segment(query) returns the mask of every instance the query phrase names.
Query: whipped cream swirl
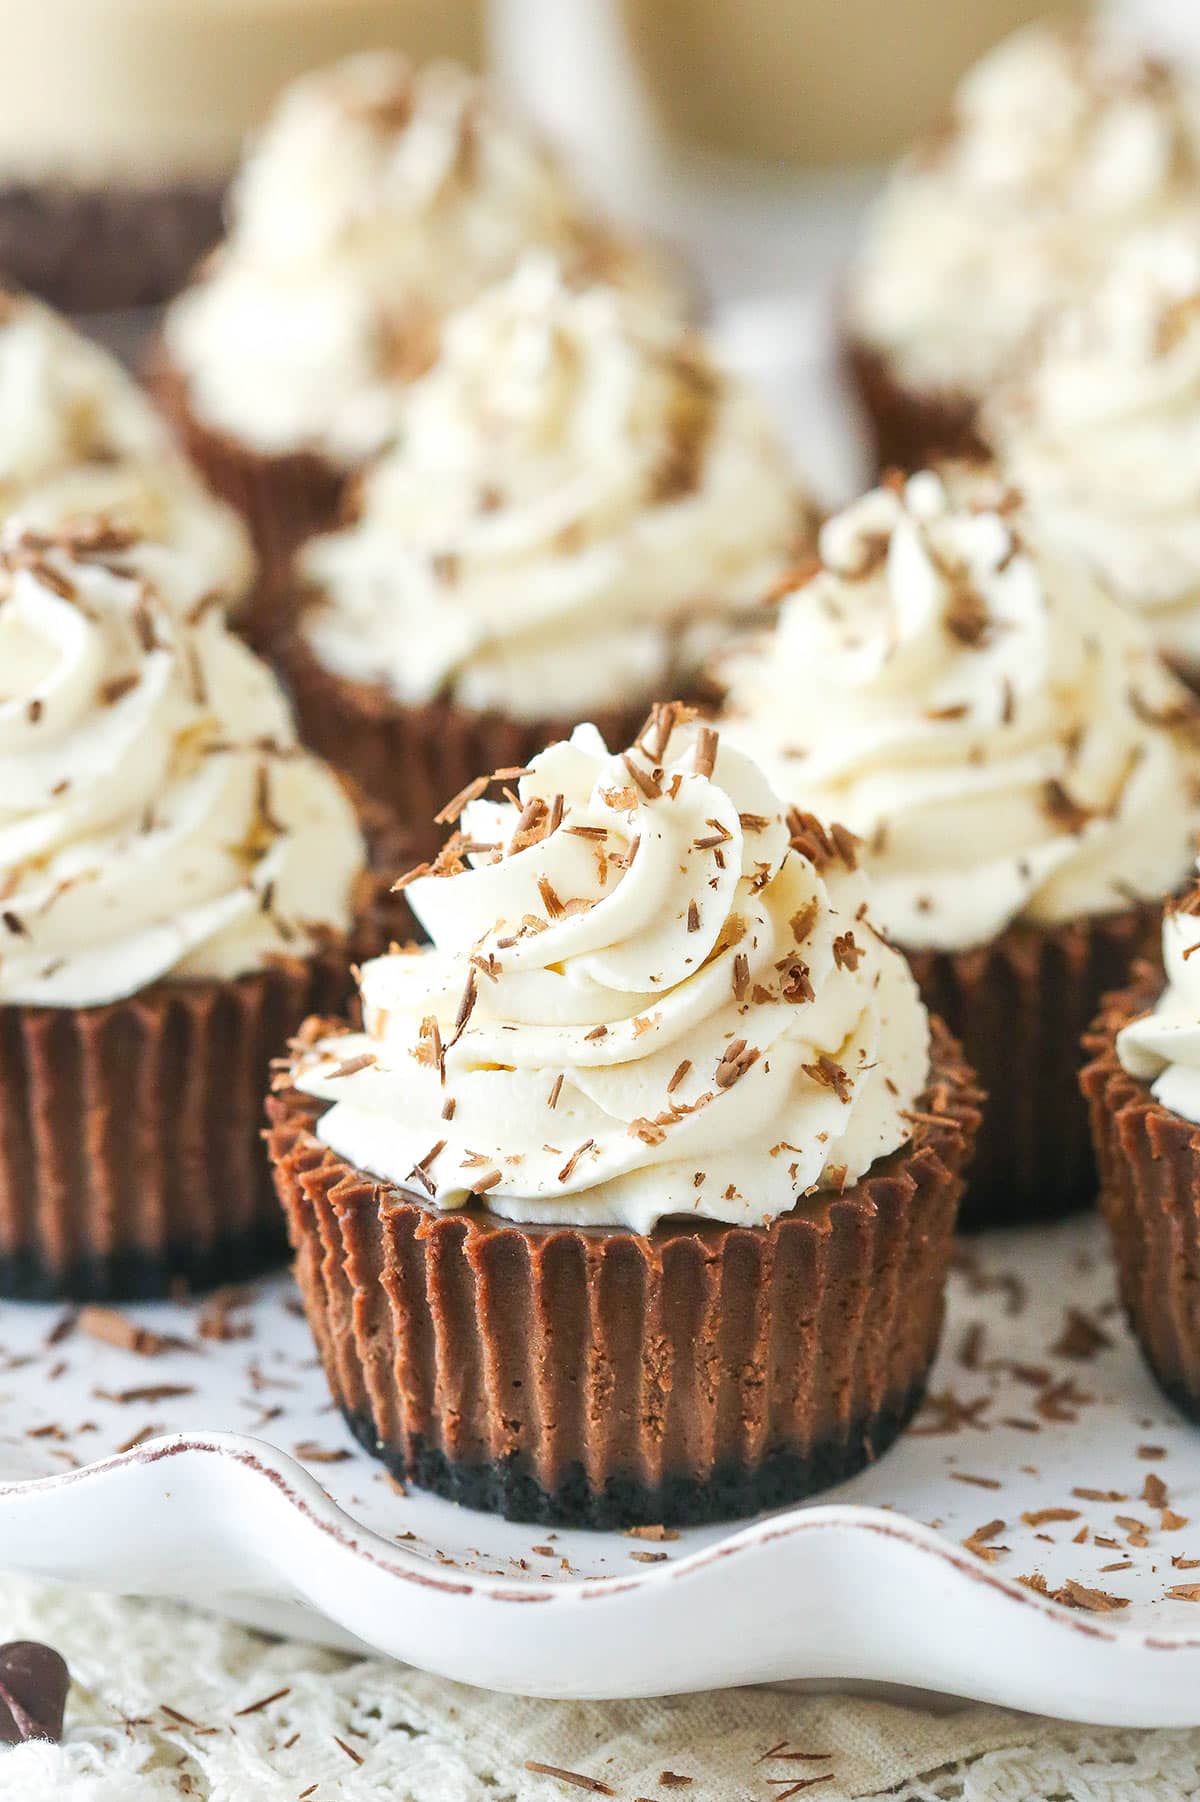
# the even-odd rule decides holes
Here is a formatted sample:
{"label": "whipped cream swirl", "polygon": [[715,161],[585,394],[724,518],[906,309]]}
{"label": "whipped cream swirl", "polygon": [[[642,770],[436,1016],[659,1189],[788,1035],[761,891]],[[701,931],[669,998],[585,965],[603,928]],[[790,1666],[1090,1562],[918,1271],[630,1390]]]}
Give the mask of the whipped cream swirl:
{"label": "whipped cream swirl", "polygon": [[347,1160],[449,1209],[479,1196],[490,1211],[519,1221],[614,1225],[645,1232],[666,1214],[761,1224],[793,1208],[812,1188],[842,1188],[912,1135],[906,1118],[928,1081],[929,1025],[905,962],[875,935],[851,835],[794,815],[789,822],[757,769],[708,730],[675,726],[675,709],[660,709],[631,752],[611,756],[591,725],[537,757],[512,800],[471,799],[438,866],[410,883],[406,894],[434,943],[367,963],[361,977],[366,1032],[319,1043],[301,1062],[296,1085],[336,1104],[320,1119],[320,1135]]}
{"label": "whipped cream swirl", "polygon": [[749,387],[720,371],[696,336],[610,286],[574,290],[550,259],[534,258],[449,323],[439,364],[410,391],[400,444],[364,478],[351,525],[308,546],[300,568],[318,596],[302,627],[318,660],[343,677],[384,687],[404,704],[449,695],[465,706],[534,717],[553,710],[583,716],[606,705],[679,688],[734,615],[751,609],[793,553],[807,516],[788,457]]}
{"label": "whipped cream swirl", "polygon": [[1015,352],[1056,305],[1086,292],[1116,248],[1135,231],[1174,220],[1200,227],[1200,89],[1190,78],[1145,56],[1136,46],[1102,27],[1043,23],[1018,32],[979,62],[959,86],[947,120],[900,165],[873,213],[851,293],[851,324],[857,335],[886,353],[905,384],[920,390],[976,397],[1010,367]]}
{"label": "whipped cream swirl", "polygon": [[623,281],[674,310],[680,303],[649,254],[620,243],[585,211],[557,163],[531,134],[506,114],[484,83],[455,65],[437,63],[415,71],[400,54],[359,54],[299,80],[288,90],[249,153],[232,191],[229,237],[193,286],[170,310],[165,331],[171,358],[187,379],[194,412],[267,455],[309,450],[348,468],[377,450],[394,431],[397,390],[432,360],[444,316],[511,271],[525,248],[544,245],[577,273]]}
{"label": "whipped cream swirl", "polygon": [[1195,890],[1177,906],[1168,905],[1163,920],[1162,948],[1167,984],[1153,1011],[1122,1028],[1117,1037],[1117,1053],[1124,1070],[1139,1080],[1150,1083],[1154,1097],[1172,1112],[1200,1126],[1200,957],[1193,956],[1200,944],[1200,889]]}
{"label": "whipped cream swirl", "polygon": [[31,298],[0,292],[0,514],[43,532],[70,530],[101,517],[123,531],[172,545],[184,553],[208,586],[234,604],[246,595],[254,575],[254,560],[247,531],[232,509],[209,493],[178,450],[146,394],[109,354],[71,329],[64,320]]}
{"label": "whipped cream swirl", "polygon": [[84,1008],[132,995],[165,976],[228,979],[262,967],[274,955],[301,956],[349,928],[364,852],[353,809],[332,773],[297,745],[287,704],[273,674],[233,637],[185,561],[162,547],[143,546],[133,569],[127,543],[114,567],[96,538],[74,545],[8,532],[0,545],[0,1002]]}
{"label": "whipped cream swirl", "polygon": [[1066,312],[1046,331],[1030,369],[996,396],[983,415],[986,434],[1047,543],[1089,565],[1122,603],[1142,612],[1157,644],[1176,665],[1189,673],[1200,671],[1200,346],[1200,241],[1189,234],[1165,232],[1134,241],[1119,258],[1090,300]]}
{"label": "whipped cream swirl", "polygon": [[842,821],[865,839],[877,914],[888,933],[906,948],[960,949],[990,941],[1017,919],[1047,924],[1118,909],[1177,887],[1190,866],[1200,808],[1197,703],[1160,663],[1139,621],[1126,614],[1076,565],[1058,561],[1026,539],[1021,517],[989,482],[961,478],[954,500],[937,476],[925,472],[897,488],[879,488],[822,528],[819,567],[785,602],[775,635],[752,643],[725,664],[726,734],[760,762],[778,791]]}

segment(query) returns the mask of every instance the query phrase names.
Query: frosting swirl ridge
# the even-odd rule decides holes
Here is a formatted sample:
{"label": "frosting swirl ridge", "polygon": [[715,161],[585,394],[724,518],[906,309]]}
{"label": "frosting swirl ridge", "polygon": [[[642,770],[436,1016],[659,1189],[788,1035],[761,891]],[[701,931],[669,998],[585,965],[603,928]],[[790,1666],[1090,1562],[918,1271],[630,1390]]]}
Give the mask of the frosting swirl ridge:
{"label": "frosting swirl ridge", "polygon": [[1139,621],[1128,617],[1079,567],[1055,560],[1029,536],[1014,500],[983,479],[958,477],[955,497],[929,472],[875,491],[823,526],[820,565],[784,602],[776,634],[749,644],[725,663],[725,733],[754,756],[782,795],[801,791],[816,811],[842,819],[865,839],[879,918],[892,937],[907,948],[961,949],[991,940],[1018,918],[1047,924],[1122,908],[1176,887],[1188,869],[1200,804],[1196,702],[1160,663]]}
{"label": "frosting swirl ridge", "polygon": [[48,308],[27,296],[0,292],[0,416],[5,423],[0,445],[0,514],[42,532],[70,531],[101,517],[121,530],[174,546],[189,557],[208,585],[234,603],[245,597],[255,570],[248,534],[234,510],[209,492],[176,448],[167,429],[145,393],[104,349],[84,338]]}
{"label": "frosting swirl ridge", "polygon": [[177,556],[160,547],[142,546],[133,572],[126,542],[115,565],[97,540],[53,542],[8,530],[0,547],[0,1004],[87,1007],[132,995],[164,976],[227,979],[261,967],[273,955],[306,955],[326,937],[348,931],[364,850],[352,807],[332,773],[297,746],[288,706],[273,674],[227,631],[219,609]]}
{"label": "frosting swirl ridge", "polygon": [[356,518],[342,531],[310,542],[300,567],[318,595],[303,628],[317,658],[340,676],[383,686],[407,705],[448,694],[464,705],[537,717],[553,692],[557,709],[581,715],[632,695],[669,691],[685,680],[734,614],[749,610],[788,559],[805,518],[790,463],[754,394],[715,365],[704,344],[678,324],[607,285],[576,290],[550,259],[535,257],[450,322],[438,365],[408,393],[401,442],[363,478]]}
{"label": "frosting swirl ridge", "polygon": [[814,1187],[842,1187],[911,1135],[905,1119],[928,1080],[929,1025],[906,964],[872,930],[852,836],[783,810],[756,768],[709,730],[680,723],[676,708],[659,708],[631,751],[612,755],[590,725],[538,756],[509,799],[492,801],[478,782],[439,864],[407,885],[408,898],[434,942],[372,961],[361,972],[365,1032],[318,1043],[298,1064],[296,1086],[333,1102],[318,1130],[341,1155],[448,1208],[480,1196],[489,1210],[514,1220],[627,1226],[642,1232],[673,1213],[757,1224],[790,1210]]}

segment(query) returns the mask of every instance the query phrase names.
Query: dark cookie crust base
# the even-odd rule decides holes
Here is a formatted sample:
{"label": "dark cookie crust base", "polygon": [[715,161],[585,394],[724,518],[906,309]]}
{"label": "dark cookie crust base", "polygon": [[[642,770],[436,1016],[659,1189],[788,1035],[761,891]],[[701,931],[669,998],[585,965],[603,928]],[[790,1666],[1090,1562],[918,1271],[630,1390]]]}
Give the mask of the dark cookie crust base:
{"label": "dark cookie crust base", "polygon": [[164,1253],[129,1250],[79,1257],[69,1267],[55,1267],[38,1251],[11,1251],[0,1255],[0,1297],[19,1301],[46,1302],[67,1298],[76,1302],[150,1301],[211,1290],[227,1284],[245,1282],[279,1265],[283,1252],[280,1234],[270,1219],[244,1234],[225,1235],[208,1246],[181,1241],[169,1245]]}
{"label": "dark cookie crust base", "polygon": [[25,287],[66,312],[79,313],[147,307],[163,303],[182,287],[192,267],[220,236],[223,189],[219,186],[178,184],[154,189],[95,188],[62,184],[0,184],[0,279],[7,285]]}
{"label": "dark cookie crust base", "polygon": [[419,1437],[407,1448],[378,1442],[370,1415],[343,1413],[352,1435],[367,1452],[380,1460],[396,1479],[429,1490],[463,1506],[499,1514],[510,1520],[554,1527],[583,1527],[606,1530],[657,1524],[694,1525],[749,1516],[791,1504],[850,1479],[885,1453],[914,1416],[924,1396],[924,1382],[865,1421],[852,1423],[845,1437],[829,1438],[802,1454],[787,1448],[768,1452],[755,1468],[732,1463],[719,1467],[702,1481],[689,1474],[667,1474],[652,1488],[633,1475],[612,1474],[599,1492],[591,1488],[581,1463],[568,1468],[552,1493],[542,1489],[535,1474],[513,1457],[490,1464],[458,1465]]}

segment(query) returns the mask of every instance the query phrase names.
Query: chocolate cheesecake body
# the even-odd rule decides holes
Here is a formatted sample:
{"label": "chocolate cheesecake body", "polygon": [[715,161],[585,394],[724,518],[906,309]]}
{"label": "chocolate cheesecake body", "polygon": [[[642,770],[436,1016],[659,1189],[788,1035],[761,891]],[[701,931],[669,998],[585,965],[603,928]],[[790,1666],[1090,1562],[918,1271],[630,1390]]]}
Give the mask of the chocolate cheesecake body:
{"label": "chocolate cheesecake body", "polygon": [[944,1285],[964,1167],[979,1115],[977,1091],[952,1038],[935,1034],[933,1078],[911,1141],[839,1196],[816,1198],[763,1228],[668,1220],[646,1235],[608,1228],[531,1227],[470,1213],[436,1214],[421,1195],[374,1182],[319,1143],[312,1102],[294,1093],[271,1098],[268,1142],[297,1257],[296,1274],[333,1396],[357,1438],[395,1474],[467,1505],[542,1524],[612,1527],[730,1518],[784,1505],[848,1478],[887,1450],[921,1401],[940,1333]]}

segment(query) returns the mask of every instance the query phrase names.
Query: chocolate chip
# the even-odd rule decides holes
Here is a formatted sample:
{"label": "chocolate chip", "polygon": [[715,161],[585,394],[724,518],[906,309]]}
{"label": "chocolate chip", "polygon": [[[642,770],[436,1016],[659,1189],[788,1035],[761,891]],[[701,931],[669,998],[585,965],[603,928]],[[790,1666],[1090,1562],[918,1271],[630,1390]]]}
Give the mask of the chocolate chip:
{"label": "chocolate chip", "polygon": [[0,1743],[12,1745],[35,1739],[59,1742],[62,1736],[65,1705],[70,1682],[68,1667],[59,1653],[46,1645],[31,1641],[17,1641],[0,1646]]}

